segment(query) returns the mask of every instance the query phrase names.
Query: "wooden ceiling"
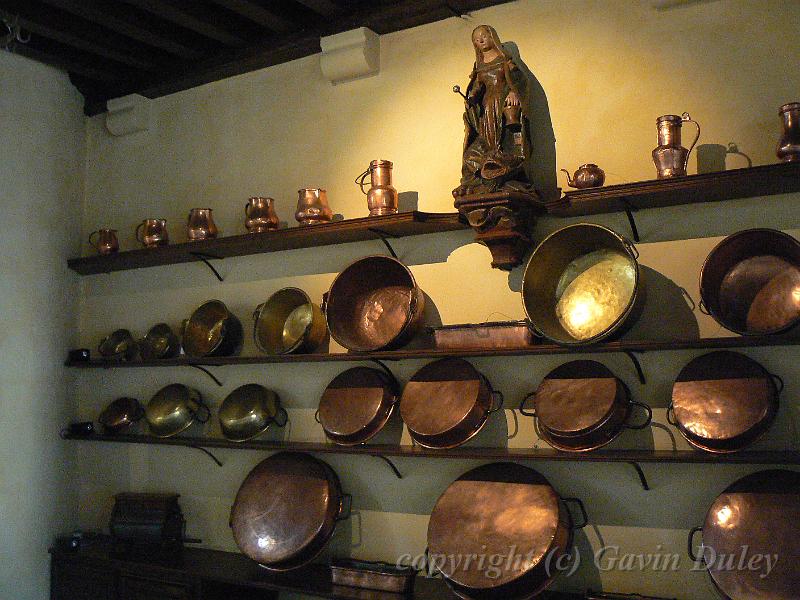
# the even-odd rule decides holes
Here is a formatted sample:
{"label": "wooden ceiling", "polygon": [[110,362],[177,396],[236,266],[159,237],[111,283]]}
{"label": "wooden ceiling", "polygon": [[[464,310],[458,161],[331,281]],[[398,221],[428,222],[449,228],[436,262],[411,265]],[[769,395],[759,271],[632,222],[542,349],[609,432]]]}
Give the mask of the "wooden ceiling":
{"label": "wooden ceiling", "polygon": [[[383,34],[465,14],[478,9],[504,3],[508,0],[189,0],[0,0],[0,18],[19,24],[27,43],[14,42],[10,48],[14,52],[66,70],[75,85],[85,97],[85,113],[90,116],[105,111],[107,100],[133,93],[153,98],[246,72],[286,62],[320,52],[319,38],[363,26]],[[0,22],[0,35],[6,31]]]}

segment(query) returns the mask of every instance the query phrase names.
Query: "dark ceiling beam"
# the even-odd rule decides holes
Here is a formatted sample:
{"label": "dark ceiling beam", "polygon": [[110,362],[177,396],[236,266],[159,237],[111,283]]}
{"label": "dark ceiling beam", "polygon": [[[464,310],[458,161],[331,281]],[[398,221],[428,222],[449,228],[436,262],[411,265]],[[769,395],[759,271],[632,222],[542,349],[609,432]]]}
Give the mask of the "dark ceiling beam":
{"label": "dark ceiling beam", "polygon": [[335,3],[329,0],[295,0],[300,4],[320,15],[327,16],[331,16],[336,14],[342,12],[342,7]]}
{"label": "dark ceiling beam", "polygon": [[165,26],[160,26],[152,19],[144,19],[131,10],[124,10],[126,7],[119,3],[106,0],[42,0],[47,4],[57,7],[85,19],[151,46],[156,47],[187,60],[196,60],[205,54],[195,45],[186,41],[185,37]]}
{"label": "dark ceiling beam", "polygon": [[109,33],[105,30],[72,15],[54,9],[41,7],[28,0],[0,0],[0,15],[9,18],[16,17],[23,30],[77,49],[119,62],[138,69],[155,72],[160,70],[159,63],[163,63],[163,57],[157,57],[148,52],[146,47],[131,43],[127,38]]}
{"label": "dark ceiling beam", "polygon": [[272,31],[279,33],[285,33],[299,28],[285,17],[275,12],[264,7],[253,0],[211,0],[216,4],[250,20],[255,23]]}
{"label": "dark ceiling beam", "polygon": [[234,34],[230,30],[211,21],[208,17],[207,11],[198,8],[196,2],[181,2],[174,0],[122,0],[126,3],[146,11],[186,29],[229,46],[236,47],[241,47],[245,45],[245,40]]}

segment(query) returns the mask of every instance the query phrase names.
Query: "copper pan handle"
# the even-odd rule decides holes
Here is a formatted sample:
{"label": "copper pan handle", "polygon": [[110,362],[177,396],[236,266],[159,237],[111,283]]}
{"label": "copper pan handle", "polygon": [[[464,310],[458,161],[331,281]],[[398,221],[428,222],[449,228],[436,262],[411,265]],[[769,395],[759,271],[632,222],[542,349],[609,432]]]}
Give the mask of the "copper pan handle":
{"label": "copper pan handle", "polygon": [[[194,417],[198,422],[203,424],[207,423],[210,419],[211,415],[211,410],[202,400],[198,399],[197,402],[198,406],[197,410],[192,410],[190,409]],[[205,418],[201,418],[198,413],[203,409],[205,413]]]}
{"label": "copper pan handle", "polygon": [[698,307],[701,313],[708,316],[712,316],[710,311],[709,310],[706,306],[703,300],[701,299],[699,303]]}
{"label": "copper pan handle", "polygon": [[315,412],[314,417],[315,421],[319,424],[321,424],[320,413],[320,409],[318,408]]}
{"label": "copper pan handle", "polygon": [[523,398],[520,404],[519,408],[519,412],[524,416],[532,417],[536,418],[535,408],[531,410],[526,409],[525,406],[528,401],[536,395],[534,391]]}
{"label": "copper pan handle", "polygon": [[278,408],[275,417],[272,417],[271,420],[273,422],[279,427],[283,428],[288,422],[288,413],[286,409],[282,406],[278,406]]}
{"label": "copper pan handle", "polygon": [[[492,405],[488,411],[487,410],[487,415],[497,412],[503,409],[504,405],[504,394],[498,390],[494,390],[490,388],[490,394],[492,397]],[[495,408],[495,400],[499,397],[499,402]]]}
{"label": "copper pan handle", "polygon": [[323,314],[326,314],[327,312],[328,303],[330,291],[323,293],[322,298],[320,305],[320,308]]}
{"label": "copper pan handle", "polygon": [[561,499],[568,508],[569,503],[573,503],[577,505],[580,510],[582,518],[582,523],[576,525],[573,520],[572,530],[581,529],[587,526],[589,522],[589,518],[587,512],[583,503],[581,499],[577,498],[570,497],[568,498],[563,498]]}
{"label": "copper pan handle", "polygon": [[[688,538],[688,544],[687,548],[689,557],[693,562],[697,563],[700,559],[694,552],[693,544],[696,533],[703,531],[703,527],[695,527],[690,530]],[[702,541],[700,547],[702,553],[703,546]]]}
{"label": "copper pan handle", "polygon": [[647,414],[647,419],[642,423],[633,425],[626,422],[622,424],[624,428],[635,430],[641,430],[649,427],[652,421],[653,413],[652,409],[649,405],[637,401],[631,400],[630,405],[639,407],[645,410]]}
{"label": "copper pan handle", "polygon": [[[352,511],[352,494],[343,494],[340,500],[339,511],[335,519],[337,521],[341,521],[350,518]],[[345,514],[345,504],[347,506],[347,510]]]}
{"label": "copper pan handle", "polygon": [[88,239],[89,244],[97,250],[99,251],[99,247],[96,243],[92,241],[92,237],[97,234],[99,237],[99,230],[96,230],[89,234]]}
{"label": "copper pan handle", "polygon": [[666,418],[669,424],[674,425],[672,426],[678,427],[678,423],[674,413],[674,406],[671,402],[667,410],[666,414]]}
{"label": "copper pan handle", "polygon": [[144,225],[146,223],[142,222],[136,227],[135,232],[135,236],[136,240],[140,243],[144,243],[143,238],[144,237],[140,238],[139,233],[141,229]]}
{"label": "copper pan handle", "polygon": [[141,403],[137,403],[137,409],[135,413],[131,417],[131,423],[135,423],[139,421],[144,417],[146,413],[144,408]]}
{"label": "copper pan handle", "polygon": [[770,376],[773,380],[775,384],[777,390],[778,396],[783,392],[785,387],[785,383],[783,379],[779,376],[777,374],[769,373]]}

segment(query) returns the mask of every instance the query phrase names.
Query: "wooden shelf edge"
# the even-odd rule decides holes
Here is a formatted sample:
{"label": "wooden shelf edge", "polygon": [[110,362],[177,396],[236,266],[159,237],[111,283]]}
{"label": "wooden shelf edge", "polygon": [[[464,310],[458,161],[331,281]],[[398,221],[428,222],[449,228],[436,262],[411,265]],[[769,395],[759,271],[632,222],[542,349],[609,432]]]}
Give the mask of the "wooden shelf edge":
{"label": "wooden shelf edge", "polygon": [[282,363],[336,362],[355,362],[375,360],[390,361],[449,358],[454,357],[465,358],[578,354],[582,355],[598,353],[671,351],[693,349],[710,350],[800,345],[800,337],[777,336],[735,336],[716,338],[701,338],[692,340],[636,341],[617,341],[585,347],[567,347],[550,344],[541,344],[518,348],[474,349],[453,350],[436,348],[362,353],[299,354],[295,355],[218,357],[192,358],[183,357],[179,358],[143,361],[115,361],[95,359],[87,362],[66,362],[65,366],[83,369],[112,368],[134,368],[200,366],[247,365]]}
{"label": "wooden shelf edge", "polygon": [[446,450],[429,449],[416,446],[398,445],[382,445],[338,446],[329,443],[268,441],[233,442],[223,438],[201,438],[185,437],[159,438],[147,435],[108,435],[97,434],[90,436],[65,436],[65,440],[193,447],[275,451],[294,451],[314,453],[380,456],[406,458],[435,458],[458,459],[551,461],[586,462],[621,462],[707,464],[751,464],[800,465],[800,451],[791,450],[771,451],[748,451],[719,455],[690,450],[673,451],[636,449],[624,450],[602,450],[586,453],[567,453],[549,449],[482,447],[462,447]]}

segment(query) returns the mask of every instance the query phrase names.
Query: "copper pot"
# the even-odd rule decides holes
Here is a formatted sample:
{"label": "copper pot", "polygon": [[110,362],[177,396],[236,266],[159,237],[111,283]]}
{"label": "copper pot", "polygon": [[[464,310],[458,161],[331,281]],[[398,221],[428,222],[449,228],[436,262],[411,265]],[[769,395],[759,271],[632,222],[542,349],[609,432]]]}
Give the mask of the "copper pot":
{"label": "copper pot", "polygon": [[188,431],[194,424],[204,425],[210,418],[211,412],[207,405],[203,403],[202,398],[199,392],[182,384],[171,384],[159,390],[151,399],[145,408],[145,415],[150,431],[154,436],[162,438],[172,437]]}
{"label": "copper pot", "polygon": [[284,427],[289,419],[286,411],[281,405],[280,399],[275,392],[257,384],[247,384],[237,388],[228,395],[222,403],[219,410],[218,417],[223,435],[231,441],[242,442],[253,439],[265,432],[274,424],[280,427]]}
{"label": "copper pot", "polygon": [[779,113],[782,129],[776,152],[778,158],[784,162],[789,162],[800,161],[800,102],[792,102],[784,105],[779,109]]}
{"label": "copper pot", "polygon": [[102,339],[98,346],[98,351],[103,358],[115,360],[122,360],[129,361],[137,357],[139,351],[138,344],[129,330],[125,329],[118,329]]}
{"label": "copper pot", "polygon": [[[536,418],[537,432],[542,439],[558,450],[573,452],[582,452],[594,450],[606,445],[618,437],[624,429],[643,429],[649,426],[652,419],[652,409],[647,405],[631,400],[627,386],[602,364],[592,360],[580,360],[567,363],[551,371],[545,378],[534,393],[524,400],[520,408],[521,414]],[[646,418],[642,423],[629,424],[635,406],[645,410]],[[533,399],[534,411],[525,410],[525,405],[529,398]]]}
{"label": "copper pot", "polygon": [[[108,255],[118,252],[119,246],[117,235],[117,230],[111,229],[100,229],[90,234],[88,240],[91,246],[101,255]],[[93,241],[93,236],[97,235],[96,241]]]}
{"label": "copper pot", "polygon": [[[727,600],[796,600],[798,587],[797,558],[800,554],[800,473],[786,470],[767,470],[749,475],[735,482],[716,498],[707,511],[703,526],[692,529],[689,535],[689,555],[696,565],[704,564],[716,588]],[[693,537],[701,531],[703,540],[699,555],[695,555]],[[766,556],[773,560],[772,566],[766,563]],[[751,562],[757,556],[758,562]]]}
{"label": "copper pot", "polygon": [[144,360],[172,358],[176,356],[180,353],[181,347],[180,341],[178,337],[166,323],[159,323],[150,328],[145,337],[139,341],[139,347],[141,355]]}
{"label": "copper pot", "polygon": [[333,216],[333,214],[328,204],[327,194],[326,190],[317,188],[306,188],[298,190],[298,200],[297,209],[295,215],[296,220],[302,225],[310,225],[330,222]]}
{"label": "copper pot", "polygon": [[169,244],[169,238],[166,226],[166,220],[162,219],[145,219],[136,227],[135,234],[136,239],[147,248],[153,248],[161,246],[165,246]]}
{"label": "copper pot", "polygon": [[355,367],[338,374],[328,385],[322,395],[316,417],[322,426],[327,438],[337,444],[348,446],[366,443],[381,431],[393,415],[399,396],[399,384],[389,372],[365,367]]}
{"label": "copper pot", "polygon": [[234,356],[240,353],[243,341],[243,329],[240,321],[234,314],[230,312],[225,304],[218,300],[210,300],[196,309],[188,320],[183,330],[182,343],[186,355],[190,357],[219,356]]}
{"label": "copper pot", "polygon": [[266,302],[257,306],[253,316],[254,320],[253,338],[259,350],[269,355],[312,352],[325,342],[328,334],[325,318],[319,306],[313,303],[308,295],[298,288],[283,288],[270,296]]}
{"label": "copper pot", "polygon": [[456,358],[449,358],[430,363],[415,373],[403,390],[400,405],[401,416],[413,440],[424,447],[444,449],[459,446],[476,436],[486,423],[491,413],[502,409],[502,394],[493,390],[487,379],[465,360]]}
{"label": "copper pot", "polygon": [[763,368],[759,363],[741,354],[728,351],[717,351],[695,358],[682,369],[673,386],[672,399],[668,413],[668,421],[677,427],[686,440],[695,447],[708,452],[719,453],[735,452],[746,447],[763,435],[774,420],[778,410],[780,390],[783,386],[782,382]]}
{"label": "copper pot", "polygon": [[307,454],[290,452],[281,452],[272,455],[258,464],[247,476],[240,487],[232,508],[229,522],[235,542],[244,554],[271,571],[286,571],[300,567],[310,562],[320,554],[334,533],[337,521],[349,517],[350,496],[343,493],[336,473],[324,462]]}
{"label": "copper pot", "polygon": [[[554,567],[571,548],[574,529],[585,526],[588,520],[582,504],[578,499],[561,499],[544,476],[534,470],[516,463],[496,463],[482,466],[467,472],[450,485],[437,501],[430,518],[427,535],[430,562],[444,577],[447,584],[458,597],[467,599],[518,600],[531,598],[539,594],[552,583],[558,571]],[[565,504],[568,500],[577,502],[583,514],[583,522],[576,526]],[[505,557],[500,565],[477,557]],[[459,557],[464,559],[474,555],[475,560],[453,560]]]}
{"label": "copper pot", "polygon": [[194,208],[190,210],[187,221],[187,237],[189,241],[194,241],[210,239],[215,239],[218,235],[218,229],[213,220],[212,209],[208,208]]}
{"label": "copper pot", "polygon": [[751,229],[738,232],[722,240],[711,252],[705,260],[700,277],[701,310],[709,314],[722,326],[736,333],[746,335],[779,333],[788,330],[800,322],[800,243],[791,236],[780,231],[769,229]]}
{"label": "copper pot", "polygon": [[144,417],[145,411],[141,404],[137,399],[126,397],[114,399],[109,405],[105,407],[98,417],[98,422],[103,426],[104,432],[107,435],[126,433],[138,422]]}
{"label": "copper pot", "polygon": [[400,347],[412,339],[421,326],[425,300],[424,294],[418,286],[410,270],[397,259],[381,255],[374,255],[357,260],[336,276],[330,287],[324,309],[330,334],[342,346],[352,351],[367,352]]}
{"label": "copper pot", "polygon": [[245,206],[245,226],[249,233],[261,233],[278,229],[279,225],[279,219],[274,209],[274,199],[266,197],[250,197]]}

